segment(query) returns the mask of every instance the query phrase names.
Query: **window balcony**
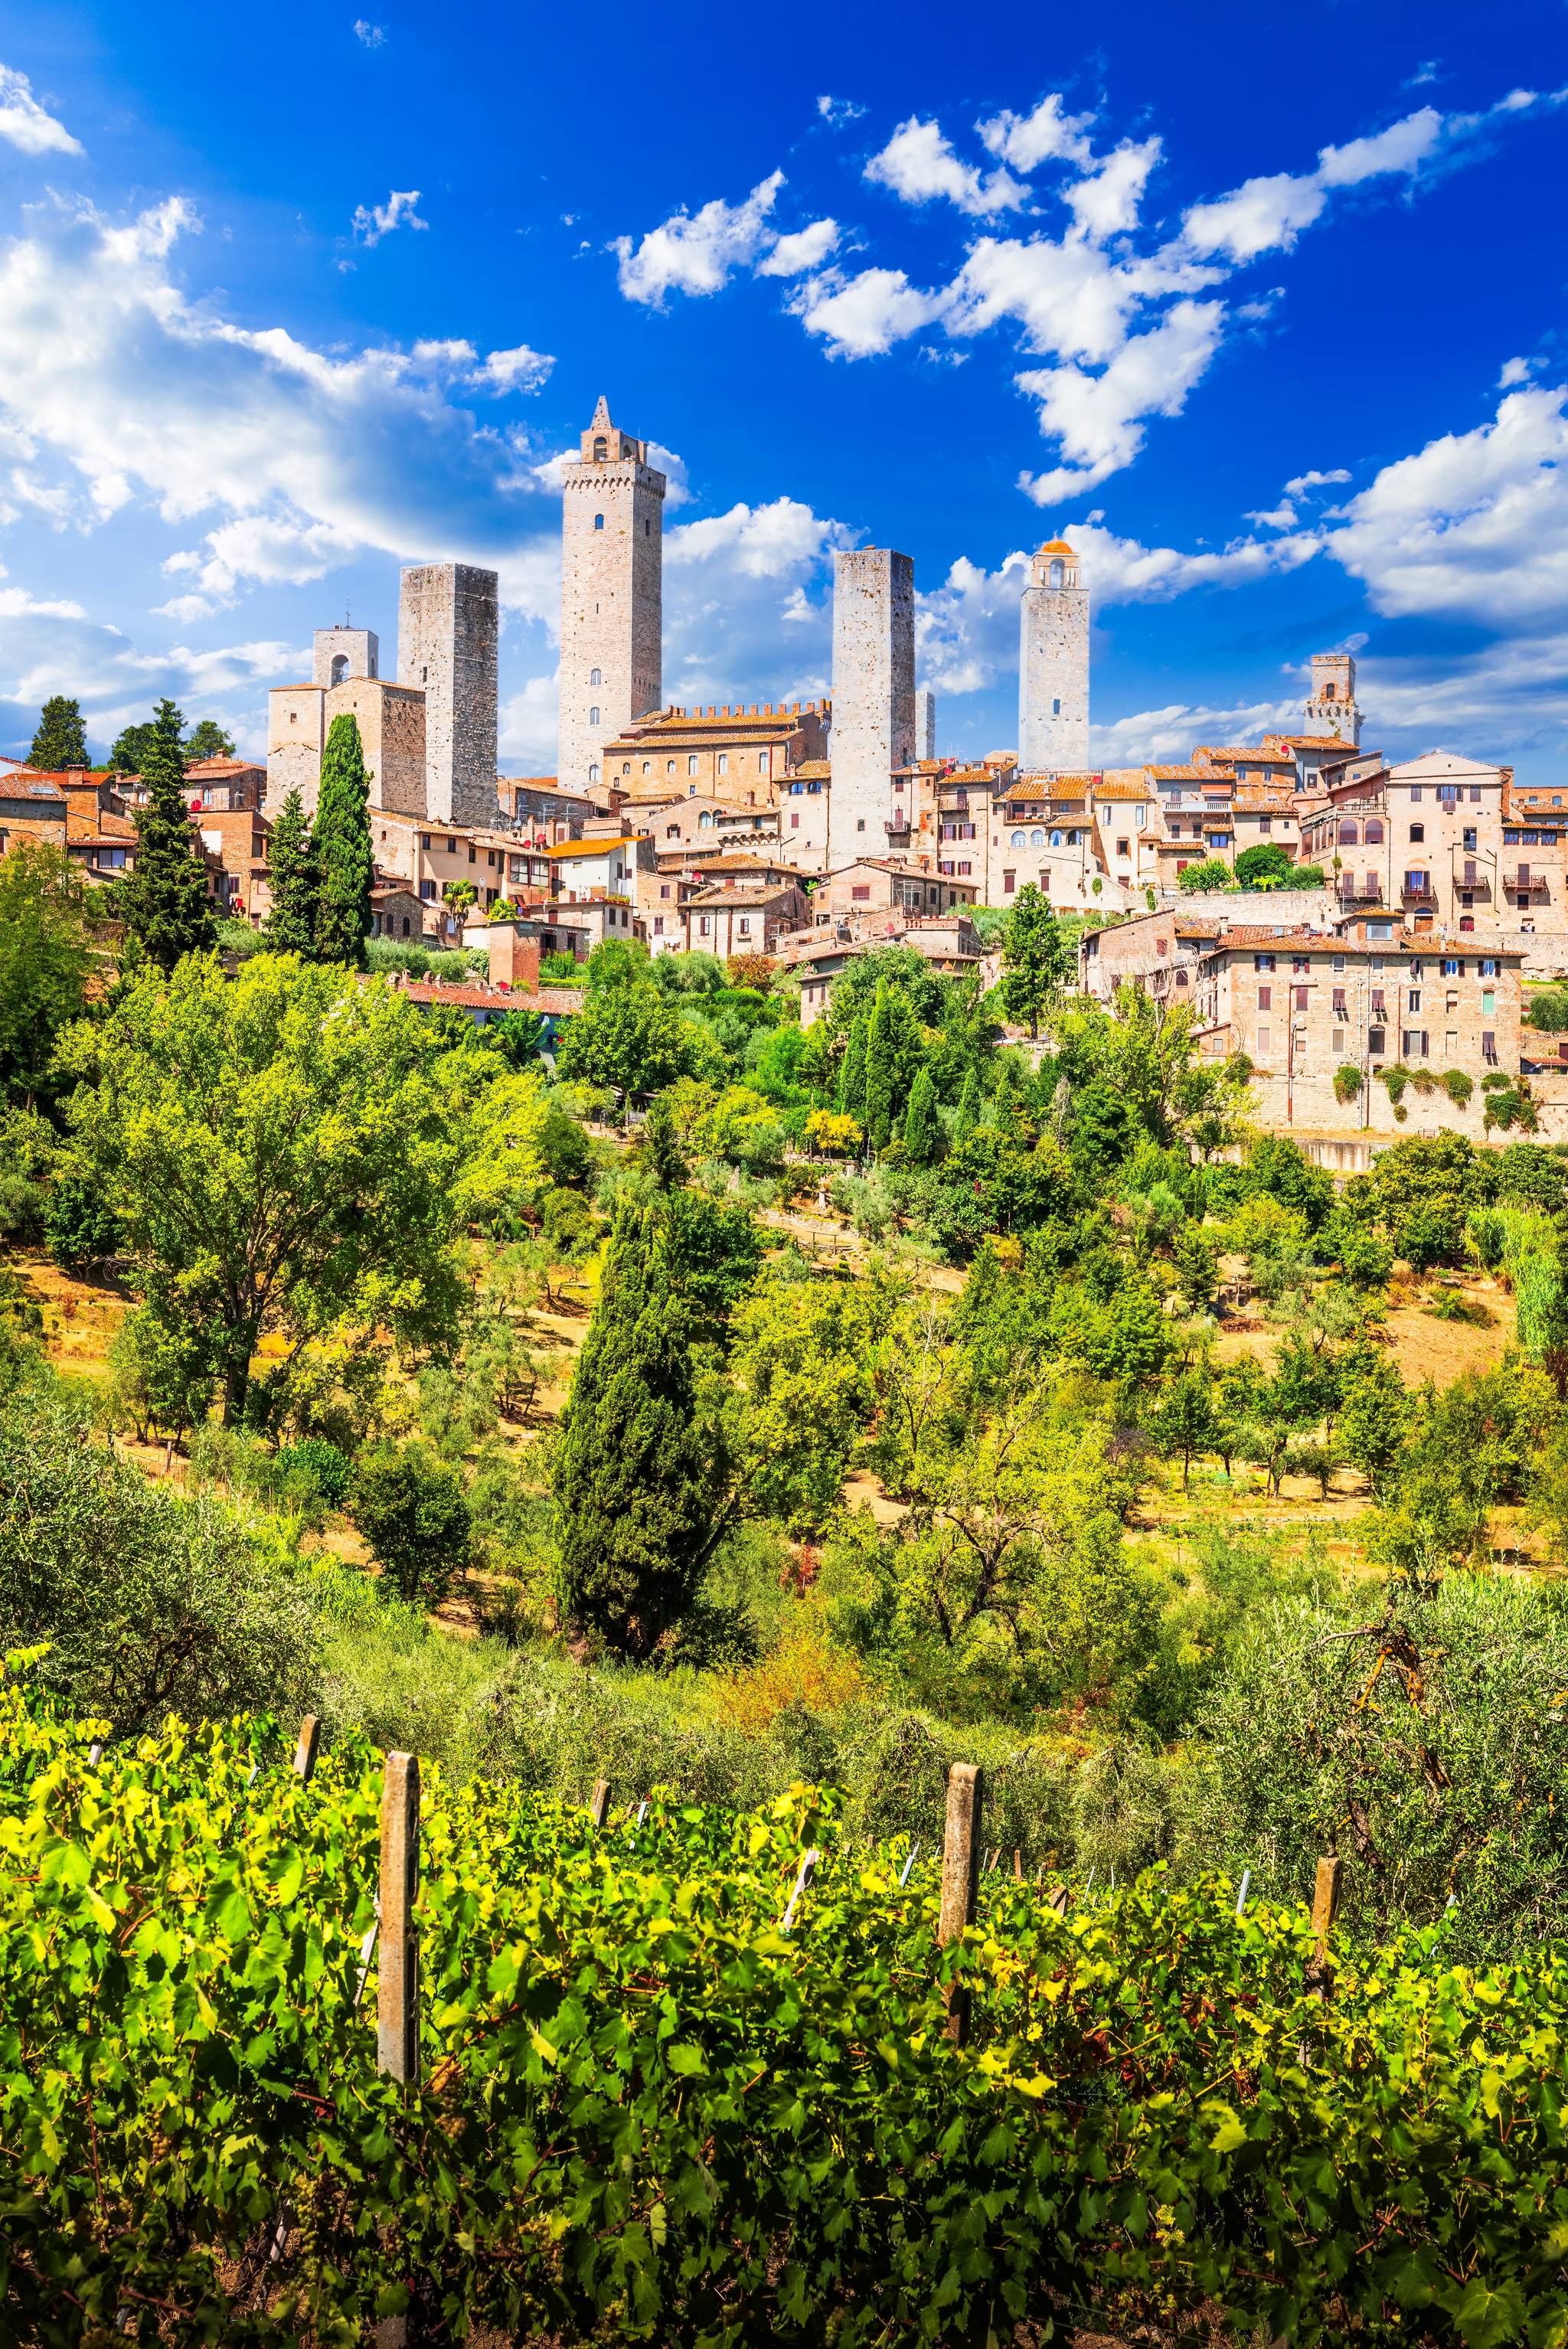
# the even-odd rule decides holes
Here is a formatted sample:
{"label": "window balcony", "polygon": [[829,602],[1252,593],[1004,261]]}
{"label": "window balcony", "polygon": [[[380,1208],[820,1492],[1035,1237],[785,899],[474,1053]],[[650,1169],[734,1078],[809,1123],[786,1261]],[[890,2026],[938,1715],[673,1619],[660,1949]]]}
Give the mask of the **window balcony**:
{"label": "window balcony", "polygon": [[1435,903],[1435,893],[1430,874],[1409,872],[1402,875],[1401,896],[1406,903]]}

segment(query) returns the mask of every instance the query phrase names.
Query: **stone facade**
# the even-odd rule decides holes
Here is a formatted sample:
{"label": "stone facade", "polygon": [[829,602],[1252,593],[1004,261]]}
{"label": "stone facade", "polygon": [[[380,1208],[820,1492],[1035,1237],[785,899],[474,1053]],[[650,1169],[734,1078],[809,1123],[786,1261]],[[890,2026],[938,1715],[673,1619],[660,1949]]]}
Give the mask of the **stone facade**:
{"label": "stone facade", "polygon": [[314,813],[318,791],[320,761],[325,740],[325,689],[314,683],[304,682],[271,688],[268,698],[268,729],[266,810],[274,819],[290,792],[297,790],[308,812]]}
{"label": "stone facade", "polygon": [[1078,557],[1067,542],[1058,539],[1043,545],[1031,561],[1029,584],[1021,598],[1018,762],[1025,773],[1079,774],[1088,769],[1089,596],[1079,579]]}
{"label": "stone facade", "polygon": [[335,718],[352,714],[357,722],[366,766],[369,775],[371,805],[420,817],[427,810],[428,763],[427,750],[428,698],[420,689],[366,677],[353,677],[325,693],[324,724],[328,736]]}
{"label": "stone facade", "polygon": [[634,799],[647,793],[669,796],[696,791],[724,797],[735,804],[766,802],[800,765],[826,757],[831,720],[831,703],[823,702],[686,709],[676,705],[637,721],[603,744],[601,754],[603,786],[624,790]]}
{"label": "stone facade", "polygon": [[1356,701],[1356,664],[1350,653],[1333,653],[1312,656],[1312,691],[1304,710],[1307,738],[1337,737],[1352,748],[1359,747],[1362,714]]}
{"label": "stone facade", "polygon": [[833,716],[830,854],[835,862],[880,852],[885,846],[892,771],[911,766],[917,755],[914,673],[914,587],[913,558],[889,549],[870,548],[840,552],[835,558],[832,656]]}
{"label": "stone facade", "polygon": [[929,688],[916,691],[916,760],[934,761],[936,757],[936,720],[934,694]]}
{"label": "stone facade", "polygon": [[648,445],[614,428],[602,397],[576,461],[563,468],[562,554],[558,783],[578,792],[601,782],[604,745],[662,701],[662,513],[666,478],[648,463]]}
{"label": "stone facade", "polygon": [[314,631],[314,683],[324,689],[355,678],[377,678],[378,675],[378,638],[373,631],[351,628],[346,623],[341,627]]}
{"label": "stone facade", "polygon": [[438,564],[411,566],[401,574],[398,648],[398,683],[424,693],[426,771],[424,810],[432,822],[493,825],[499,821],[497,758],[499,580],[497,573],[464,564]]}

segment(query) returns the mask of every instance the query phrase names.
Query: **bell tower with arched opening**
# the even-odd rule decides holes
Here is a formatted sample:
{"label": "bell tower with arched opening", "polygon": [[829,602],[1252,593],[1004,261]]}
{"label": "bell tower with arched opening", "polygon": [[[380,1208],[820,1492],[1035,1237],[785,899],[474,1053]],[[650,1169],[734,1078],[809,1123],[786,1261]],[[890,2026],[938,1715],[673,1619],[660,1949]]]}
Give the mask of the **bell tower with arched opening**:
{"label": "bell tower with arched opening", "polygon": [[1028,584],[1021,599],[1018,759],[1023,772],[1083,773],[1088,771],[1089,597],[1080,581],[1078,558],[1068,541],[1057,539],[1042,545],[1030,561]]}
{"label": "bell tower with arched opening", "polygon": [[563,465],[562,555],[558,781],[562,788],[583,792],[601,781],[602,748],[632,720],[660,706],[662,688],[662,511],[666,478],[647,463],[648,445],[614,427],[603,396],[581,440],[579,459]]}

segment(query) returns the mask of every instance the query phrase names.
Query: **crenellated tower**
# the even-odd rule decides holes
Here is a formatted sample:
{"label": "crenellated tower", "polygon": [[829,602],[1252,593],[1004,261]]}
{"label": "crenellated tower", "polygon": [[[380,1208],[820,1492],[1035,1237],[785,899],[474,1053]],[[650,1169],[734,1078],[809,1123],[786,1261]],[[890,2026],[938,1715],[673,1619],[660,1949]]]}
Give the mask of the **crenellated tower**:
{"label": "crenellated tower", "polygon": [[1089,596],[1080,581],[1078,554],[1064,539],[1045,543],[1031,559],[1028,583],[1021,600],[1018,754],[1020,770],[1026,773],[1083,773],[1088,771]]}
{"label": "crenellated tower", "polygon": [[602,745],[660,703],[662,689],[662,513],[666,478],[648,463],[648,445],[614,427],[603,396],[581,440],[579,459],[563,466],[562,556],[558,781],[562,788],[582,791],[601,781]]}

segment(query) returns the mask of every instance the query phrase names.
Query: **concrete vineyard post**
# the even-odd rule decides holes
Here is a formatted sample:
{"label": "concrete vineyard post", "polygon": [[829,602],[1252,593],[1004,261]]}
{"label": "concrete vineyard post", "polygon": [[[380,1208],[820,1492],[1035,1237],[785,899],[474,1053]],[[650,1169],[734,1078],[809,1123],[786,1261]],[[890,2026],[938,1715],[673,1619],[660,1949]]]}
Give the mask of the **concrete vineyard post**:
{"label": "concrete vineyard post", "polygon": [[302,1721],[293,1763],[293,1773],[304,1782],[308,1782],[313,1775],[318,1751],[320,1726],[319,1718],[314,1714],[306,1714]]}
{"label": "concrete vineyard post", "polygon": [[605,1825],[610,1803],[611,1786],[609,1780],[602,1777],[594,1785],[589,1806],[590,1823],[595,1830],[602,1830]]}
{"label": "concrete vineyard post", "polygon": [[[955,1763],[950,1770],[948,1780],[938,1941],[944,1948],[961,1935],[975,1918],[980,1856],[979,1834],[982,1806],[982,1775],[979,1766]],[[954,1982],[948,1990],[948,2036],[962,2045],[967,2032],[969,2002],[967,1986]]]}
{"label": "concrete vineyard post", "polygon": [[1317,1865],[1312,1914],[1315,1950],[1310,1972],[1312,1995],[1320,2000],[1326,1996],[1330,1983],[1329,1942],[1341,1895],[1342,1860],[1333,1856],[1321,1858]]}

